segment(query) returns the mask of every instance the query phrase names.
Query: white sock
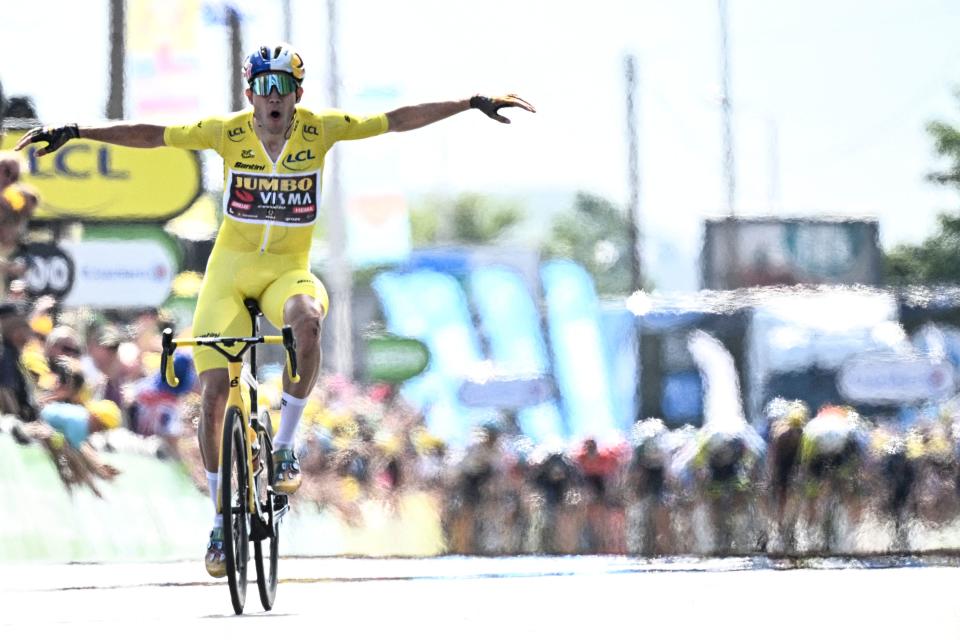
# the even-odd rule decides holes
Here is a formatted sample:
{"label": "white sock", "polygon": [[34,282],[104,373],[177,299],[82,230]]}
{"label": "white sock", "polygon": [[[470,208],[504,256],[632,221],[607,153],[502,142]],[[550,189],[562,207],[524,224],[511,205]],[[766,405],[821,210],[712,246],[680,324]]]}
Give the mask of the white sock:
{"label": "white sock", "polygon": [[222,515],[217,513],[216,512],[218,499],[219,477],[219,472],[214,472],[206,471],[206,475],[209,489],[215,512],[214,527],[222,527]]}
{"label": "white sock", "polygon": [[290,448],[295,440],[297,428],[307,402],[307,398],[297,398],[285,392],[282,395],[280,418],[280,424],[273,441],[274,450],[281,448]]}

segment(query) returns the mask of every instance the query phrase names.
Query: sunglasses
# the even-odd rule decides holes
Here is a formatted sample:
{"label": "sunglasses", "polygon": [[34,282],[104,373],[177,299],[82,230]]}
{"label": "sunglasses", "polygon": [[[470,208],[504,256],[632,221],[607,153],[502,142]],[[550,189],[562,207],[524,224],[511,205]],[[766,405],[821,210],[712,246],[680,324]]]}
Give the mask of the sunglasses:
{"label": "sunglasses", "polygon": [[285,73],[272,73],[270,74],[264,74],[254,77],[250,83],[250,88],[255,95],[262,96],[268,96],[275,88],[279,96],[285,96],[296,91],[299,85],[293,77]]}

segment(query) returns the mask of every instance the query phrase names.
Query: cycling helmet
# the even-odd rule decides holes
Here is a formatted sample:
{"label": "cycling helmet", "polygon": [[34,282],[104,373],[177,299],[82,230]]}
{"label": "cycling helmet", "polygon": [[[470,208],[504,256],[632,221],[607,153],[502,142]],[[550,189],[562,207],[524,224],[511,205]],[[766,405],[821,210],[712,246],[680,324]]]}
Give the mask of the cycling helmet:
{"label": "cycling helmet", "polygon": [[716,430],[709,434],[706,445],[711,464],[720,467],[731,465],[739,461],[745,450],[745,445],[743,439],[736,433],[724,430]]}
{"label": "cycling helmet", "polygon": [[255,76],[272,71],[278,71],[287,73],[293,76],[298,83],[302,83],[305,75],[305,67],[302,57],[290,45],[283,42],[272,47],[268,46],[262,46],[247,57],[244,63],[243,72],[244,79],[249,84]]}

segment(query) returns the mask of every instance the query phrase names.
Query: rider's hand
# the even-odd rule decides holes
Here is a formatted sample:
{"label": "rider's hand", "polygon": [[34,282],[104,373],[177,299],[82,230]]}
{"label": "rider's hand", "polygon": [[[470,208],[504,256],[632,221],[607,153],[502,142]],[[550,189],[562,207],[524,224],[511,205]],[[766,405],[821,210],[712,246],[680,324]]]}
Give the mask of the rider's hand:
{"label": "rider's hand", "polygon": [[58,127],[37,127],[27,132],[18,142],[13,151],[17,151],[30,144],[45,142],[48,143],[46,147],[39,149],[35,155],[42,156],[57,150],[70,140],[76,138],[80,137],[79,129],[77,123],[72,123]]}
{"label": "rider's hand", "polygon": [[498,113],[499,109],[507,107],[519,107],[530,112],[537,112],[531,104],[514,94],[507,94],[509,95],[498,97],[489,97],[481,95],[476,95],[471,98],[469,103],[471,108],[478,109],[491,118],[500,122],[509,124],[510,120]]}

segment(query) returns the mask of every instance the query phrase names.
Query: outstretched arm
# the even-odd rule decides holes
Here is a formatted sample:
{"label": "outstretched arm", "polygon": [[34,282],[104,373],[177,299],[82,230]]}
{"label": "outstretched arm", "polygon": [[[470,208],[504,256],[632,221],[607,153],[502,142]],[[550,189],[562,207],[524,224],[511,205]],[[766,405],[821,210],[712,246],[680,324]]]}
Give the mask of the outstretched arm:
{"label": "outstretched arm", "polygon": [[513,94],[502,97],[489,97],[478,95],[463,100],[431,103],[402,107],[387,113],[389,131],[407,131],[425,126],[472,108],[477,108],[491,118],[503,123],[510,123],[509,119],[499,114],[499,109],[507,107],[518,107],[530,112],[535,112],[535,108],[523,99]]}
{"label": "outstretched arm", "polygon": [[164,126],[147,124],[120,122],[118,123],[92,127],[80,127],[76,124],[70,124],[59,127],[37,127],[27,132],[18,142],[14,150],[19,150],[30,144],[47,142],[47,146],[37,150],[37,156],[43,156],[58,149],[71,139],[78,138],[85,138],[101,142],[131,147],[148,148],[163,146]]}

